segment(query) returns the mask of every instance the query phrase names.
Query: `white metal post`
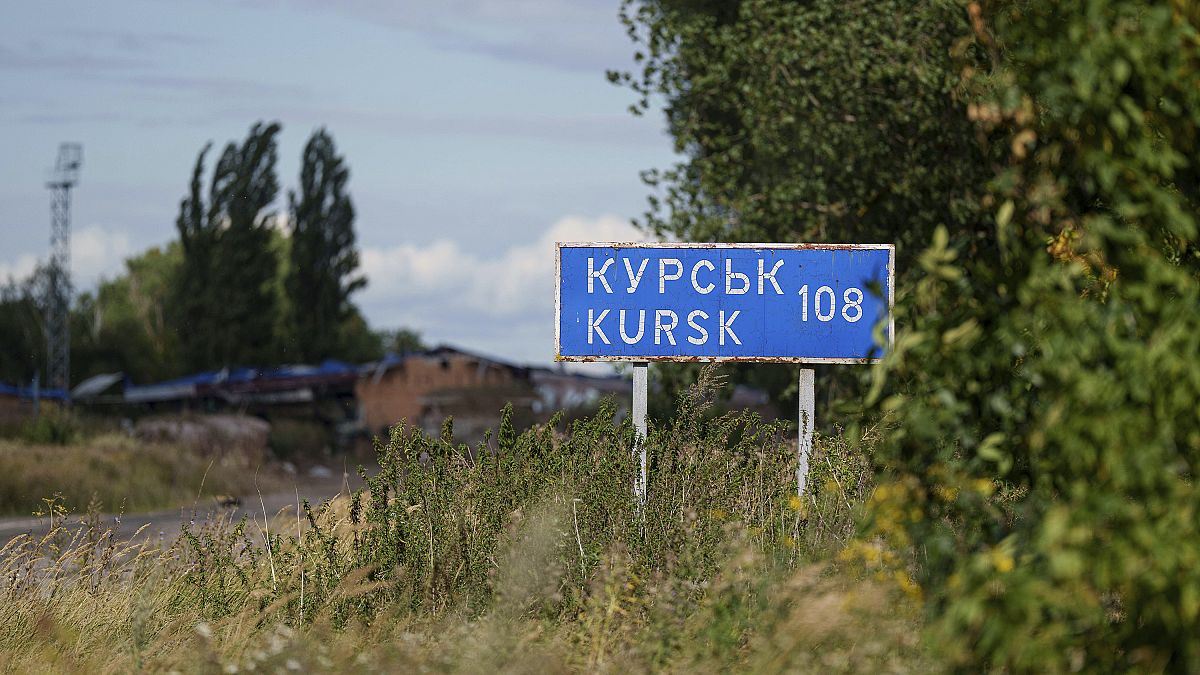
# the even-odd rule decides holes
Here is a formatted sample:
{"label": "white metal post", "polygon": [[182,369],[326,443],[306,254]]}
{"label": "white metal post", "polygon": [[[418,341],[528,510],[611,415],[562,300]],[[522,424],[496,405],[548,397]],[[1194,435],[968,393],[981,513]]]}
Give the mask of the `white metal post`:
{"label": "white metal post", "polygon": [[798,496],[802,497],[805,491],[810,458],[813,450],[814,413],[815,409],[815,374],[813,369],[801,369],[799,377],[799,388],[798,392],[799,404],[798,418],[799,423],[797,481]]}
{"label": "white metal post", "polygon": [[632,414],[636,435],[633,451],[638,467],[638,471],[634,478],[634,492],[637,500],[639,511],[645,508],[647,494],[647,457],[646,453],[648,384],[648,364],[644,362],[636,362],[633,366]]}

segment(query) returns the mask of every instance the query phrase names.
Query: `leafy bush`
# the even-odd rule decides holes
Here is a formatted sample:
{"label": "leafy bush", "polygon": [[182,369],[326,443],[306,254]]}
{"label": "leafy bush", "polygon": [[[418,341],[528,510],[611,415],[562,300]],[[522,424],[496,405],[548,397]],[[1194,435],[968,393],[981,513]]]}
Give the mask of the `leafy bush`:
{"label": "leafy bush", "polygon": [[969,6],[975,30],[971,48],[992,55],[992,68],[963,70],[975,101],[970,111],[998,164],[988,199],[995,212],[993,238],[956,237],[942,229],[919,259],[922,277],[901,300],[896,349],[876,384],[874,409],[894,416],[877,456],[888,481],[876,492],[874,528],[900,550],[911,550],[944,655],[960,669],[1023,672],[1195,672],[1200,669],[1200,494],[1195,478],[1200,456],[1200,260],[1197,256],[1200,156],[1200,11],[1187,4],[1112,1],[1044,4],[1005,1]]}
{"label": "leafy bush", "polygon": [[71,411],[60,406],[51,404],[43,404],[37,416],[31,418],[24,423],[21,429],[20,437],[27,442],[41,444],[67,445],[78,437],[80,432],[79,421]]}
{"label": "leafy bush", "polygon": [[325,458],[334,444],[333,434],[327,425],[314,421],[283,418],[276,418],[271,420],[268,444],[271,450],[278,459],[309,462],[319,461]]}

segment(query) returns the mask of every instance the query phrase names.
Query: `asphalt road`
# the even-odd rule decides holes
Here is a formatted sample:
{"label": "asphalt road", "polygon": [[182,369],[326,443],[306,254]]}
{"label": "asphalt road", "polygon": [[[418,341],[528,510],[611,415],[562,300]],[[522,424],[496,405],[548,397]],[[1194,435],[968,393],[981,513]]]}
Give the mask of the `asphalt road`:
{"label": "asphalt road", "polygon": [[[268,517],[273,517],[285,510],[294,517],[298,501],[306,499],[312,504],[316,505],[341,493],[361,487],[361,480],[353,473],[345,475],[337,471],[330,475],[297,475],[283,479],[281,490],[278,480],[271,493],[239,495],[240,504],[223,507],[208,497],[179,508],[148,513],[123,514],[105,514],[101,515],[102,527],[112,527],[116,532],[116,539],[128,541],[138,535],[138,541],[147,538],[171,542],[178,536],[183,525],[189,522],[200,524],[224,511],[235,521],[245,515],[262,520],[264,508]],[[29,533],[36,537],[44,536],[50,529],[49,518],[15,517],[0,519],[0,547],[17,535]],[[68,518],[68,523],[79,523],[80,515],[73,515]]]}

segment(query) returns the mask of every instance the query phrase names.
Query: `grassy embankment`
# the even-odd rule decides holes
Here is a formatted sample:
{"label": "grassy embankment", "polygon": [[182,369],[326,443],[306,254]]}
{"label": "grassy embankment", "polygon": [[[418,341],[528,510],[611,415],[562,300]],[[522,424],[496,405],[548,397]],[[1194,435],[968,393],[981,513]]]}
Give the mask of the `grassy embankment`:
{"label": "grassy embankment", "polygon": [[9,545],[0,577],[0,667],[16,671],[128,672],[139,669],[188,672],[303,671],[403,672],[414,667],[443,672],[689,671],[926,671],[917,606],[894,577],[838,555],[855,536],[857,515],[872,489],[869,459],[835,439],[820,439],[814,460],[813,489],[803,502],[794,496],[795,445],[776,427],[742,415],[708,420],[693,401],[665,428],[651,429],[651,496],[643,514],[630,501],[630,428],[614,424],[610,408],[560,431],[549,425],[519,434],[503,423],[495,441],[500,451],[471,462],[448,428],[439,439],[398,431],[380,450],[381,470],[360,494],[263,521],[211,524],[187,532],[167,550],[123,549],[87,523],[77,527],[73,543],[61,535]]}
{"label": "grassy embankment", "polygon": [[172,444],[146,442],[113,433],[92,436],[77,434],[64,444],[40,443],[22,439],[0,439],[0,515],[10,516],[46,512],[52,502],[59,508],[83,511],[94,502],[100,510],[108,512],[135,512],[169,508],[212,495],[241,495],[254,492],[255,462],[239,452],[210,456],[189,448]]}

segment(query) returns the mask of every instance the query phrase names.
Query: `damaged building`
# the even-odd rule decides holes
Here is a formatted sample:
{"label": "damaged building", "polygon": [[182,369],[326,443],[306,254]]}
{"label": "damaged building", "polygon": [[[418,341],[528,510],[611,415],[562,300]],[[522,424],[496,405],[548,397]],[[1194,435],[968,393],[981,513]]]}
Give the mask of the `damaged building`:
{"label": "damaged building", "polygon": [[425,351],[388,355],[380,361],[357,366],[331,360],[316,366],[290,366],[266,369],[234,368],[197,374],[159,383],[136,385],[127,381],[118,373],[97,376],[80,384],[73,392],[75,403],[103,413],[139,417],[178,414],[238,413],[262,418],[277,426],[294,426],[300,421],[317,424],[329,435],[329,445],[343,448],[369,442],[372,437],[386,437],[391,427],[402,422],[436,435],[446,417],[454,417],[455,437],[462,442],[475,443],[498,424],[501,408],[512,403],[514,424],[522,426],[547,420],[555,411],[593,408],[603,396],[613,395],[624,401],[629,398],[629,383],[621,377],[593,377],[556,369],[527,367],[449,346],[441,346]]}

